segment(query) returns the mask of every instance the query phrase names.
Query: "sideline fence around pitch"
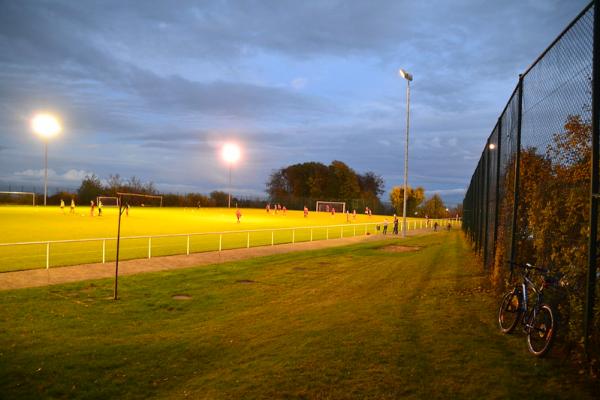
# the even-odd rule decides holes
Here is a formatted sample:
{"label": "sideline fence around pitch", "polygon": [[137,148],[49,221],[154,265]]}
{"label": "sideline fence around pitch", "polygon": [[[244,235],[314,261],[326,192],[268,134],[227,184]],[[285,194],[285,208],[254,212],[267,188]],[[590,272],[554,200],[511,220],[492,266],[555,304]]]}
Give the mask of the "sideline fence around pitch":
{"label": "sideline fence around pitch", "polygon": [[[121,237],[120,252],[120,260],[127,260],[186,254],[244,248],[333,239],[378,233],[377,225],[382,226],[384,221],[365,223],[319,226],[212,232]],[[109,238],[98,238],[8,243],[0,243],[0,273],[13,271],[95,263],[106,263],[116,260],[116,237]],[[453,226],[458,226],[461,222],[456,220],[430,219],[428,222],[424,220],[415,220],[407,222],[407,231],[431,227],[437,222],[441,229],[449,223]],[[388,224],[388,234],[392,233],[393,223]],[[401,232],[403,224],[398,224]]]}

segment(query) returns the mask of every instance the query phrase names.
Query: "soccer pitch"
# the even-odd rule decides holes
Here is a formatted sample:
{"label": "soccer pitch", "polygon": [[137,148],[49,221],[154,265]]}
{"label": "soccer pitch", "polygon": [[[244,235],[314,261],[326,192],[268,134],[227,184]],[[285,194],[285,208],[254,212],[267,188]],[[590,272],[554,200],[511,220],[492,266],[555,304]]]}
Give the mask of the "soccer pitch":
{"label": "soccer pitch", "polygon": [[[357,214],[355,220],[351,214],[349,222],[345,214],[338,213],[334,216],[328,213],[310,212],[306,219],[301,211],[269,213],[262,209],[242,209],[241,223],[237,223],[235,208],[147,208],[137,207],[131,209],[128,216],[123,215],[121,225],[121,237],[145,237],[122,240],[120,258],[130,259],[179,254],[245,247],[262,246],[300,241],[318,240],[376,232],[374,223],[380,223],[386,218],[390,221],[390,233],[392,217]],[[0,243],[8,243],[107,238],[107,240],[30,245],[22,246],[0,246],[0,272],[26,269],[45,268],[47,261],[49,267],[78,264],[115,261],[116,242],[118,215],[117,208],[104,207],[103,216],[90,216],[90,207],[77,207],[75,213],[71,214],[68,206],[62,212],[59,207],[0,206],[0,220],[4,223],[0,236]],[[181,235],[168,237],[146,237],[156,235]],[[200,235],[186,236],[194,233],[205,233]],[[263,232],[238,232],[261,230]],[[222,235],[218,232],[229,232]]]}

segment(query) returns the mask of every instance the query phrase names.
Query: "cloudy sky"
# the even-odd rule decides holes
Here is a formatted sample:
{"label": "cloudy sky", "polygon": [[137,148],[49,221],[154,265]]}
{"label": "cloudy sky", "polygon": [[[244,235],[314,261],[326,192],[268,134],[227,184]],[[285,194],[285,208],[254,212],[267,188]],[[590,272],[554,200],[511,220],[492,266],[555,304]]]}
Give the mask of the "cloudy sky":
{"label": "cloudy sky", "polygon": [[423,186],[429,195],[438,191],[450,205],[461,201],[485,142],[517,81],[517,77],[589,2],[582,0],[492,0],[270,1],[70,1],[0,0],[0,189],[43,189],[43,144],[30,130],[29,121],[37,110],[51,111],[63,118],[64,132],[49,143],[49,184],[51,188],[77,188],[84,175],[94,173],[103,178],[115,173],[154,182],[160,190],[174,192],[227,190],[227,167],[219,158],[219,148],[228,140],[242,144],[243,158],[233,171],[234,194],[264,197],[265,183],[273,170],[296,162],[342,160],[360,173],[371,171],[383,176],[387,189],[402,183],[406,84],[396,73],[400,67],[412,72],[409,184]]}

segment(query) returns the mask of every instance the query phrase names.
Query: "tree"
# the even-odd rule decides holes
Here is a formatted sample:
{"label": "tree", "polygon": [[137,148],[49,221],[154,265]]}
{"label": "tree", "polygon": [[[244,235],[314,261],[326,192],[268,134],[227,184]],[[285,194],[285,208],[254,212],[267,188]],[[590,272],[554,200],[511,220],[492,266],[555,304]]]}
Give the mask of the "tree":
{"label": "tree", "polygon": [[384,191],[384,183],[381,177],[372,172],[368,172],[363,175],[358,174],[345,163],[335,160],[328,166],[318,162],[309,162],[291,165],[275,171],[271,174],[265,188],[272,201],[302,208],[305,203],[317,200],[335,200],[348,202],[350,201],[377,206],[380,202],[378,196]]}
{"label": "tree", "polygon": [[444,218],[448,216],[446,211],[446,207],[441,197],[437,194],[432,195],[425,203],[422,208],[424,214],[431,218]]}
{"label": "tree", "polygon": [[371,193],[377,197],[384,193],[384,182],[381,176],[377,175],[373,172],[369,171],[362,175],[358,175],[360,190],[363,194]]}
{"label": "tree", "polygon": [[[421,204],[425,198],[424,188],[418,187],[414,189],[409,186],[407,192],[407,216],[413,216],[417,209]],[[401,215],[403,214],[404,192],[403,186],[396,186],[391,189],[390,195],[390,200],[396,212],[396,214]]]}
{"label": "tree", "polygon": [[222,191],[214,191],[210,193],[210,198],[214,203],[217,207],[226,207],[228,204],[229,194]]}
{"label": "tree", "polygon": [[97,197],[103,194],[104,189],[100,180],[95,174],[90,175],[92,176],[86,175],[81,184],[78,190],[78,200],[83,203],[88,203],[93,200],[95,202]]}
{"label": "tree", "polygon": [[329,199],[334,200],[347,201],[360,196],[360,190],[357,173],[344,163],[336,160],[332,162],[329,168],[329,177],[328,190],[327,192]]}

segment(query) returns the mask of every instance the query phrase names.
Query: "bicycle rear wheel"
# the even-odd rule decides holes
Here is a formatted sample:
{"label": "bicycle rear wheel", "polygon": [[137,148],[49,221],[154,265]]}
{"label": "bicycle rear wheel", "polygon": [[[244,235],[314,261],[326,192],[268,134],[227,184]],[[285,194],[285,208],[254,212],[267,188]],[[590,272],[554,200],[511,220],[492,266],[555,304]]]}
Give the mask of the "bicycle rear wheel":
{"label": "bicycle rear wheel", "polygon": [[544,356],[549,350],[554,338],[555,328],[555,321],[552,309],[548,305],[544,304],[540,306],[540,307],[528,330],[528,348],[531,353],[539,357]]}
{"label": "bicycle rear wheel", "polygon": [[504,295],[499,309],[498,320],[500,328],[503,333],[511,333],[516,327],[522,316],[521,299],[518,291],[514,291],[509,292]]}

